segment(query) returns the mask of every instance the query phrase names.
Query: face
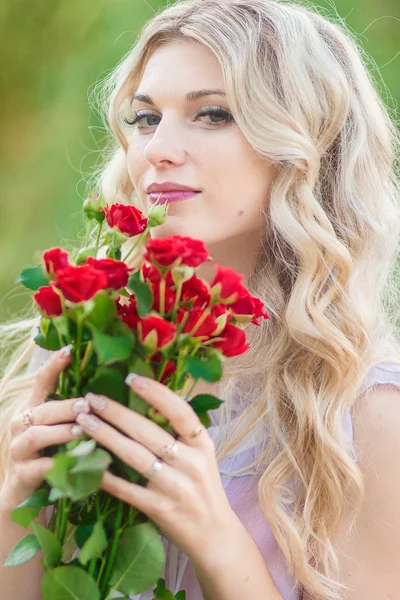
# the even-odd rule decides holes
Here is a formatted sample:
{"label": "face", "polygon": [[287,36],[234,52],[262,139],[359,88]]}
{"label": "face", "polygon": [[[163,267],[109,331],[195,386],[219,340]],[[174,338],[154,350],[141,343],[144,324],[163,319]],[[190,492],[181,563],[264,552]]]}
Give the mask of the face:
{"label": "face", "polygon": [[137,123],[131,126],[125,125],[123,130],[128,139],[127,164],[129,174],[137,194],[150,205],[146,188],[153,183],[173,182],[191,187],[201,192],[180,202],[168,202],[168,217],[166,223],[150,231],[152,236],[185,235],[204,240],[206,244],[215,245],[242,237],[253,238],[263,225],[261,207],[266,205],[275,169],[254,151],[232,118],[226,96],[215,93],[187,100],[186,94],[199,90],[225,90],[222,74],[216,57],[200,43],[176,41],[158,48],[149,59],[136,93],[149,96],[152,103],[134,99],[127,119],[138,117]]}

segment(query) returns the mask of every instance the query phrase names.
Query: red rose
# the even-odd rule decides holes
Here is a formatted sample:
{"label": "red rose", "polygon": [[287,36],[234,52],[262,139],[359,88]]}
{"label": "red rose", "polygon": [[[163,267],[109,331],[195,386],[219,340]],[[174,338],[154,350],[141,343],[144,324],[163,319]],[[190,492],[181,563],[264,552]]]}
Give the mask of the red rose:
{"label": "red rose", "polygon": [[61,301],[59,295],[55,291],[52,285],[40,287],[38,291],[33,296],[35,301],[42,313],[45,317],[50,318],[58,316],[62,314],[62,306]]}
{"label": "red rose", "polygon": [[47,250],[43,254],[43,259],[47,273],[54,279],[56,272],[60,269],[69,266],[69,260],[68,253],[59,247],[55,247]]}
{"label": "red rose", "polygon": [[163,267],[169,267],[182,264],[191,267],[197,267],[204,262],[211,259],[205,246],[204,242],[192,238],[175,235],[164,238],[155,238],[147,241],[144,259],[151,263],[155,261]]}
{"label": "red rose", "polygon": [[244,331],[228,322],[224,329],[218,337],[222,337],[226,339],[212,343],[212,346],[220,350],[224,356],[230,357],[242,354],[247,351],[251,344],[246,344],[246,337]]}
{"label": "red rose", "polygon": [[229,309],[238,320],[244,322],[249,321],[254,324],[259,326],[260,324],[257,318],[262,317],[269,320],[269,315],[265,313],[263,304],[261,300],[253,296],[244,287],[238,299],[238,300],[229,306]]}
{"label": "red rose", "polygon": [[114,203],[109,207],[107,206],[103,209],[100,212],[105,214],[107,222],[110,227],[118,230],[129,237],[135,236],[143,232],[147,225],[148,219],[143,217],[142,211],[131,205],[127,205],[119,203]]}
{"label": "red rose", "polygon": [[[176,370],[176,365],[174,361],[169,358],[163,369],[160,381],[164,385],[169,378]],[[161,363],[165,360],[161,353],[157,353],[152,357],[152,361],[156,362],[157,373]],[[156,413],[160,411],[155,410]]]}
{"label": "red rose", "polygon": [[132,329],[135,330],[137,329],[137,325],[140,318],[137,312],[137,305],[135,296],[132,294],[129,299],[129,303],[122,305],[117,299],[117,314],[121,317],[122,321]]}
{"label": "red rose", "polygon": [[[161,274],[158,268],[153,265],[149,265],[144,263],[141,268],[144,280],[154,282],[160,282],[161,278]],[[168,271],[165,275],[166,287],[170,287],[175,285],[172,276],[171,271]]]}
{"label": "red rose", "polygon": [[153,350],[161,350],[166,348],[172,341],[175,337],[176,333],[176,328],[175,324],[167,321],[161,317],[154,315],[150,315],[139,320],[137,326],[140,342],[147,348]]}
{"label": "red rose", "polygon": [[193,275],[190,279],[183,283],[180,301],[183,302],[189,301],[193,301],[193,307],[197,307],[202,308],[205,304],[208,305],[210,301],[211,296],[208,287],[204,281],[195,275]]}
{"label": "red rose", "polygon": [[235,271],[229,267],[224,267],[219,264],[215,264],[216,273],[210,285],[212,294],[215,293],[219,301],[225,304],[230,304],[236,301],[244,288],[242,284],[243,275],[240,275]]}
{"label": "red rose", "polygon": [[180,324],[185,314],[189,315],[181,332],[187,334],[194,338],[203,338],[202,342],[210,338],[215,333],[218,328],[218,323],[213,316],[209,315],[204,316],[204,311],[199,308],[193,308],[187,311],[183,309],[179,309],[176,320]]}
{"label": "red rose", "polygon": [[66,299],[72,302],[77,303],[86,301],[93,297],[98,291],[107,288],[107,275],[102,271],[98,270],[87,264],[72,266],[66,267],[57,271],[56,276],[55,286],[60,289]]}
{"label": "red rose", "polygon": [[107,277],[107,287],[117,290],[126,286],[129,278],[129,272],[135,269],[130,268],[122,261],[115,260],[111,258],[101,259],[99,260],[88,256],[87,263],[96,269],[104,272]]}

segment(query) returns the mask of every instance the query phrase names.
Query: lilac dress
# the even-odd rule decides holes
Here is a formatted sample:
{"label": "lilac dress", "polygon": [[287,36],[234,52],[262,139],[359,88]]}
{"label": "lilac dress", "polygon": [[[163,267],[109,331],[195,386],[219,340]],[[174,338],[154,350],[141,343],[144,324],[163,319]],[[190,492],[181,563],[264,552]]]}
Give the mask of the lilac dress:
{"label": "lilac dress", "polygon": [[[288,570],[287,564],[258,502],[257,490],[258,476],[253,468],[249,467],[236,476],[233,472],[252,463],[263,442],[265,431],[259,428],[252,436],[244,439],[239,447],[219,462],[221,478],[230,505],[255,541],[262,555],[283,600],[300,600],[300,590]],[[166,587],[175,593],[182,589],[186,590],[186,600],[204,600],[189,558],[174,545],[160,535],[166,551],[166,561],[163,576],[166,581]],[[400,388],[400,364],[390,361],[391,356],[388,356],[388,362],[379,363],[370,370],[359,389],[359,394],[375,384],[389,384]],[[50,353],[42,350],[38,350],[28,369],[31,373],[47,360]],[[353,431],[350,411],[346,410],[343,422],[344,431],[351,444],[353,443]],[[130,600],[153,600],[153,590],[132,596]],[[216,440],[219,425],[215,424],[207,430],[212,439]],[[353,459],[357,462],[357,454],[353,444]],[[115,592],[109,598],[120,598],[121,594]],[[237,416],[232,421],[232,426],[239,417]]]}

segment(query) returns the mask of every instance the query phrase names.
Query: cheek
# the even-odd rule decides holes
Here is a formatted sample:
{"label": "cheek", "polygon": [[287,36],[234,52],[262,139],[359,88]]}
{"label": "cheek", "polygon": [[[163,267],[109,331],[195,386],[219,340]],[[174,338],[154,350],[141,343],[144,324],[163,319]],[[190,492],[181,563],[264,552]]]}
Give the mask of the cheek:
{"label": "cheek", "polygon": [[143,155],[143,149],[139,143],[133,143],[129,145],[127,153],[127,167],[128,173],[133,184],[136,186],[140,180],[149,164],[144,160]]}

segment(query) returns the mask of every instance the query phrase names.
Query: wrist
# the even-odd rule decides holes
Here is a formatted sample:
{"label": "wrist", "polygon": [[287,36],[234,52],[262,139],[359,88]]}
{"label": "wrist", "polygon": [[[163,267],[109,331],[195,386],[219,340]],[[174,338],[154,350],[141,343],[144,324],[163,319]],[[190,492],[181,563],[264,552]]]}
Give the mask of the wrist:
{"label": "wrist", "polygon": [[217,568],[225,569],[225,565],[229,565],[232,559],[229,555],[230,551],[236,552],[239,544],[244,535],[250,535],[232,509],[223,521],[218,521],[218,525],[205,537],[202,543],[197,546],[196,550],[190,553],[190,559],[194,569],[204,573],[210,570],[214,573]]}

